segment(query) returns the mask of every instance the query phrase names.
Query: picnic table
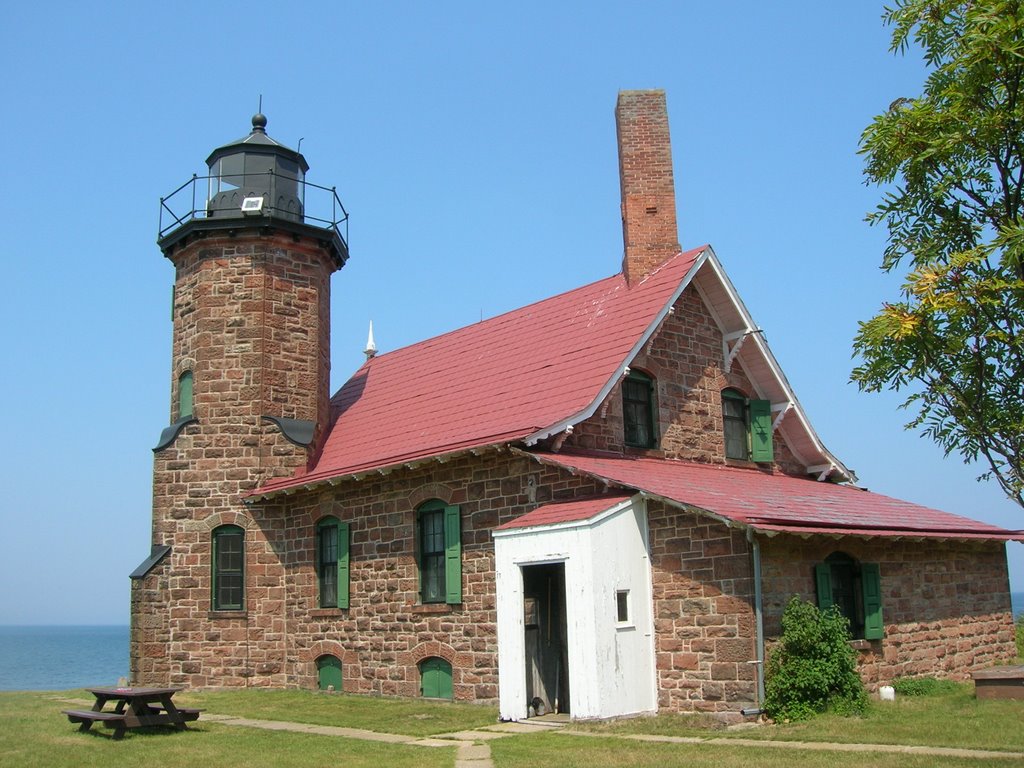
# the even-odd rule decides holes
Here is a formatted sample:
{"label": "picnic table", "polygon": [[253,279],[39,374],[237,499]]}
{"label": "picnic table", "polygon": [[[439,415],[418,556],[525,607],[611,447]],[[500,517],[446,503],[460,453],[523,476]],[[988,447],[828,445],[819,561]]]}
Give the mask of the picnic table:
{"label": "picnic table", "polygon": [[[122,738],[127,729],[155,726],[170,726],[180,730],[187,729],[187,722],[198,720],[200,709],[178,708],[171,699],[183,688],[131,687],[87,689],[96,698],[92,710],[62,710],[71,723],[80,723],[79,731],[88,731],[94,723],[98,722],[114,731],[113,736],[115,740]],[[104,709],[108,702],[114,702],[113,710]]]}

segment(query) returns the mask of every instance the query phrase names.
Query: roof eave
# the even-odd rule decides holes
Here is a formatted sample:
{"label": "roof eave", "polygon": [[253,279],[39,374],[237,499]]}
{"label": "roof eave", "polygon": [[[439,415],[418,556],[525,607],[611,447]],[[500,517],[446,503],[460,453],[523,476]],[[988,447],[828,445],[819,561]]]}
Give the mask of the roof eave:
{"label": "roof eave", "polygon": [[527,446],[534,446],[540,441],[561,433],[593,416],[618,382],[626,375],[629,365],[670,314],[676,301],[697,273],[704,262],[713,252],[710,245],[705,245],[666,303],[653,319],[623,360],[617,367],[590,404],[583,409],[564,419],[531,434],[524,440]]}
{"label": "roof eave", "polygon": [[499,453],[511,448],[517,439],[503,439],[495,442],[490,442],[412,458],[399,458],[382,463],[316,476],[305,475],[286,479],[276,486],[256,488],[243,497],[243,502],[249,504],[265,501],[278,497],[292,495],[304,491],[311,491],[330,486],[335,486],[347,481],[357,482],[372,476],[385,476],[401,469],[415,469],[431,464],[443,464],[463,455],[471,455],[478,456],[489,452]]}
{"label": "roof eave", "polygon": [[[784,393],[789,405],[788,410],[797,418],[800,430],[804,432],[818,456],[805,458],[812,474],[818,474],[820,480],[825,480],[837,473],[839,481],[857,483],[856,474],[826,448],[811,424],[793,389],[739,294],[713,250],[709,247],[709,254],[706,260],[712,272],[724,290],[734,310],[740,317],[742,326],[748,332],[757,354],[762,358],[779,388]],[[734,330],[724,327],[724,320],[714,313],[724,335]],[[750,353],[742,352],[741,357]]]}
{"label": "roof eave", "polygon": [[780,534],[796,535],[805,538],[817,536],[832,538],[875,538],[941,541],[1024,541],[1024,531],[960,531],[929,529],[866,528],[834,526],[794,525],[763,523],[743,517],[726,515],[706,508],[680,501],[646,489],[637,484],[628,484],[593,471],[569,466],[559,460],[512,447],[513,453],[531,458],[543,465],[559,467],[573,475],[580,474],[599,480],[607,488],[612,486],[631,489],[644,498],[659,501],[669,506],[691,512],[714,520],[732,529],[752,531],[770,538]]}

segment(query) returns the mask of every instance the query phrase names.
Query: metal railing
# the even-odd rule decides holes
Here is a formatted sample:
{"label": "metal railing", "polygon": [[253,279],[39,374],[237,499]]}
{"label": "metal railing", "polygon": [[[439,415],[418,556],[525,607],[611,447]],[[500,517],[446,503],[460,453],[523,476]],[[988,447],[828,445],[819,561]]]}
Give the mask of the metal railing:
{"label": "metal railing", "polygon": [[[300,222],[332,231],[348,246],[348,213],[342,204],[333,186],[329,188],[287,176],[279,176],[291,187],[299,191],[302,211],[274,207],[277,175],[272,172],[231,176],[232,181],[241,179],[240,190],[254,189],[253,195],[264,196],[265,201],[259,213],[261,217]],[[206,198],[212,176],[194,176],[165,197],[160,198],[158,241],[171,232],[193,220],[214,218],[218,219],[243,218],[244,214],[239,210],[210,206],[214,201]],[[266,190],[268,194],[262,195],[260,190]]]}

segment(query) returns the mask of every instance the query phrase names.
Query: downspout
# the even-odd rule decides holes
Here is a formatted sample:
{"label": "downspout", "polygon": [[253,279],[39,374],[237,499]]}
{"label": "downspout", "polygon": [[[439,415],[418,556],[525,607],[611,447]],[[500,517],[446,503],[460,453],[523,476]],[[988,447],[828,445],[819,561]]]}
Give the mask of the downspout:
{"label": "downspout", "polygon": [[743,710],[743,715],[756,715],[761,713],[765,695],[764,675],[765,663],[765,651],[763,621],[761,560],[759,544],[752,528],[747,528],[747,540],[751,544],[753,564],[754,598],[756,649],[756,658],[754,662],[757,672],[757,691],[756,708],[751,710]]}

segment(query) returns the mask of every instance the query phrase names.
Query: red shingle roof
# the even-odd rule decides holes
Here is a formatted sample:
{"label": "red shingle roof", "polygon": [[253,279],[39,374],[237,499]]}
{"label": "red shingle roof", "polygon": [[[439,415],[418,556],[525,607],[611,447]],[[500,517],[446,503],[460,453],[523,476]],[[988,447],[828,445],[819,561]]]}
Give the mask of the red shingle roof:
{"label": "red shingle roof", "polygon": [[495,529],[497,531],[549,525],[587,520],[612,507],[631,498],[633,494],[609,494],[603,496],[564,502],[556,502],[543,505]]}
{"label": "red shingle roof", "polygon": [[605,387],[617,379],[633,351],[686,284],[685,279],[705,248],[700,248],[676,255],[632,288],[620,274],[473,325],[368,360],[331,400],[336,417],[316,466],[304,475],[270,481],[255,495],[477,447],[518,441],[593,407]]}
{"label": "red shingle roof", "polygon": [[654,495],[675,503],[697,507],[727,520],[762,531],[802,534],[832,534],[893,537],[897,536],[966,539],[1024,540],[1024,531],[1012,531],[856,488],[760,471],[653,458],[628,458],[609,455],[535,453],[539,460]]}

